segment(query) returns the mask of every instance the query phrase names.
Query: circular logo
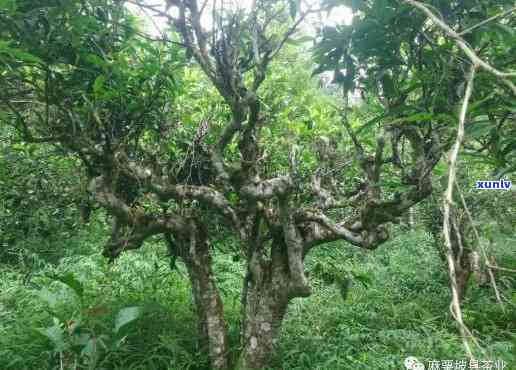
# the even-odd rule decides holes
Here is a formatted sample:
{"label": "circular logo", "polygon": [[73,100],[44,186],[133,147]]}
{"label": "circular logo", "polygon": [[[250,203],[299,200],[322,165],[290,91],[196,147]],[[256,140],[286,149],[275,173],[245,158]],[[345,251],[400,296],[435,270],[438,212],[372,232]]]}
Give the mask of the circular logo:
{"label": "circular logo", "polygon": [[419,361],[416,357],[410,356],[406,358],[404,362],[405,368],[408,370],[425,370],[423,363],[419,362]]}

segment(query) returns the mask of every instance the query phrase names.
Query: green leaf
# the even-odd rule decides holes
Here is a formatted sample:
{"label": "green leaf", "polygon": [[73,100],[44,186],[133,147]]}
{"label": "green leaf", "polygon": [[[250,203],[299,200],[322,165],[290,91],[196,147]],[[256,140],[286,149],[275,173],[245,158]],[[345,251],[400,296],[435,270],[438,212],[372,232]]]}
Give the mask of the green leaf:
{"label": "green leaf", "polygon": [[0,9],[5,11],[8,13],[14,12],[16,9],[16,0],[0,0]]}
{"label": "green leaf", "polygon": [[502,37],[509,37],[509,40],[513,38],[515,36],[516,32],[513,28],[501,23],[496,23],[492,26],[494,26],[494,30],[498,32]]}
{"label": "green leaf", "polygon": [[125,307],[127,308],[122,308],[118,313],[115,319],[115,327],[114,329],[115,333],[118,333],[120,329],[131,322],[135,320],[140,316],[141,312],[141,308],[139,307]]}
{"label": "green leaf", "polygon": [[371,285],[373,281],[370,275],[368,274],[362,274],[351,272],[351,275],[352,273],[354,279],[358,281],[366,288],[367,288]]}
{"label": "green leaf", "polygon": [[90,63],[99,67],[105,67],[109,64],[107,62],[100,57],[94,54],[88,54],[85,59]]}
{"label": "green leaf", "polygon": [[99,75],[95,80],[94,84],[93,85],[93,90],[94,94],[98,96],[99,95],[103,92],[104,92],[104,85],[106,81],[106,76],[104,75]]}
{"label": "green leaf", "polygon": [[51,278],[57,281],[59,281],[66,285],[70,288],[76,293],[79,298],[83,298],[84,288],[82,282],[81,282],[74,277],[73,273],[69,273],[61,276],[57,275],[52,276]]}
{"label": "green leaf", "polygon": [[65,341],[63,333],[63,329],[57,324],[51,327],[43,328],[36,328],[36,331],[48,339],[53,343],[55,352],[60,352],[64,351],[67,347],[67,343]]}
{"label": "green leaf", "polygon": [[356,130],[356,134],[358,135],[362,132],[364,131],[367,132],[377,123],[388,116],[388,114],[383,114],[372,119],[361,126]]}
{"label": "green leaf", "polygon": [[96,342],[95,344],[96,339],[94,338],[90,338],[85,345],[81,352],[81,354],[91,358],[95,356],[96,350]]}
{"label": "green leaf", "polygon": [[479,138],[486,135],[490,133],[493,128],[492,124],[487,116],[477,116],[473,122],[465,126],[466,136],[473,138]]}
{"label": "green leaf", "polygon": [[500,144],[501,147],[503,147],[501,154],[504,156],[508,155],[510,152],[515,151],[516,151],[516,139],[512,138],[507,138],[503,140],[502,140]]}
{"label": "green leaf", "polygon": [[47,289],[43,288],[36,293],[38,297],[47,303],[50,307],[50,308],[54,308],[58,302],[57,295],[51,292]]}
{"label": "green leaf", "polygon": [[351,286],[351,279],[347,278],[338,278],[337,281],[338,289],[339,287],[339,292],[344,302],[345,301],[346,301],[348,297],[350,288]]}
{"label": "green leaf", "polygon": [[98,361],[99,356],[98,345],[100,344],[98,339],[95,337],[90,337],[89,339],[83,348],[81,352],[81,356],[86,356],[88,359],[88,369],[95,369]]}
{"label": "green leaf", "polygon": [[447,171],[447,167],[441,162],[440,162],[434,167],[433,172],[437,176],[443,176]]}
{"label": "green leaf", "polygon": [[34,55],[20,49],[14,48],[10,46],[8,42],[4,41],[0,41],[0,53],[8,54],[10,56],[15,59],[30,63],[43,63],[41,59]]}
{"label": "green leaf", "polygon": [[381,180],[373,185],[376,187],[383,188],[387,188],[393,190],[400,190],[408,188],[408,185],[402,184],[399,179],[394,180],[394,179],[385,179]]}
{"label": "green leaf", "polygon": [[36,56],[24,51],[17,49],[12,48],[9,53],[14,57],[21,60],[22,61],[30,63],[42,63],[42,60]]}
{"label": "green leaf", "polygon": [[429,121],[435,118],[436,116],[430,113],[426,113],[422,112],[420,113],[416,113],[403,118],[400,120],[411,123],[416,122],[416,123],[425,121]]}

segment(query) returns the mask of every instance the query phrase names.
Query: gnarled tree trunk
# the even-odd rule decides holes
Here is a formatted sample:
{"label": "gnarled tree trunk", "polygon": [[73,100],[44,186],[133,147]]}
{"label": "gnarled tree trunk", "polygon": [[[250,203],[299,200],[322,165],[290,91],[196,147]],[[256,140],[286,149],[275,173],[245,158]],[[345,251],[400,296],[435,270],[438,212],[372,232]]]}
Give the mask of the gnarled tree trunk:
{"label": "gnarled tree trunk", "polygon": [[223,303],[216,285],[214,274],[212,268],[212,259],[210,251],[210,246],[206,238],[203,230],[197,224],[195,234],[190,235],[190,240],[183,240],[178,243],[178,251],[186,265],[189,277],[192,287],[192,292],[198,320],[198,326],[200,341],[201,351],[209,354],[211,367],[214,369],[229,369],[229,354],[227,330],[227,326],[224,318]]}
{"label": "gnarled tree trunk", "polygon": [[292,279],[292,273],[289,268],[287,247],[281,239],[273,244],[270,258],[255,255],[250,262],[248,278],[245,282],[242,294],[242,328],[241,337],[243,350],[236,369],[261,369],[269,367],[277,339],[280,333],[282,323],[286,313],[290,299],[301,295],[306,296],[307,292],[295,288],[300,284]]}
{"label": "gnarled tree trunk", "polygon": [[243,343],[243,351],[241,355],[241,360],[239,368],[246,369],[262,369],[269,365],[277,338],[280,332],[282,322],[286,312],[288,304],[288,299],[281,295],[285,294],[278,291],[279,286],[274,286],[274,282],[270,281],[259,286],[253,285],[248,289],[244,310],[242,339]]}

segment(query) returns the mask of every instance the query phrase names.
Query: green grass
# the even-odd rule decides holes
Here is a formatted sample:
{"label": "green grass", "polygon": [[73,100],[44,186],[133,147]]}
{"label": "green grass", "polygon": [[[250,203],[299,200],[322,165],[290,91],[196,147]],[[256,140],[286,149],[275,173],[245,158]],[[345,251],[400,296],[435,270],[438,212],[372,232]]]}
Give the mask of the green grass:
{"label": "green grass", "polygon": [[[284,368],[293,369],[400,369],[404,358],[410,355],[425,361],[431,360],[466,359],[462,346],[448,312],[449,293],[447,278],[441,262],[431,246],[431,240],[423,233],[410,233],[394,239],[373,253],[353,252],[345,262],[349,270],[368,274],[372,281],[367,288],[356,282],[352,286],[345,302],[336,285],[318,285],[315,294],[308,299],[295,301],[292,306],[283,333],[280,346]],[[515,332],[516,320],[514,306],[505,316],[493,301],[491,292],[480,288],[472,288],[470,297],[465,304],[466,323],[478,333],[491,358],[502,359],[509,364],[516,364],[510,334]],[[329,251],[321,251],[313,260],[339,259]]]}
{"label": "green grass", "polygon": [[[343,244],[332,245],[319,250],[308,258],[314,292],[310,298],[293,300],[287,315],[274,362],[275,369],[401,369],[404,357],[411,355],[423,360],[465,359],[462,346],[448,312],[449,292],[445,272],[428,236],[424,232],[404,233],[374,252],[367,253]],[[84,305],[88,312],[85,323],[98,333],[108,333],[120,308],[130,306],[142,307],[142,315],[125,329],[125,339],[120,348],[104,353],[98,369],[208,369],[206,358],[198,350],[195,337],[196,327],[188,281],[182,265],[175,271],[171,271],[160,247],[151,243],[144,250],[124,255],[111,266],[97,252],[62,258],[56,266],[47,265],[28,279],[23,272],[6,266],[0,267],[0,369],[56,369],[59,359],[53,352],[53,343],[34,329],[52,326],[52,315],[38,293],[42,287],[63,295],[56,310],[65,318],[74,319],[79,309],[77,301],[70,297],[65,286],[50,279],[50,275],[71,272],[84,284]],[[516,309],[508,304],[505,315],[496,304],[491,291],[485,288],[473,287],[470,291],[464,309],[467,324],[473,329],[491,358],[502,359],[513,369],[515,365]],[[243,268],[228,257],[217,256],[216,263],[218,282],[223,294],[227,318],[231,326],[230,338],[235,346],[238,340],[239,296]],[[502,287],[506,296],[513,294],[515,287],[514,279],[507,277]],[[344,300],[341,285],[343,279],[350,279],[351,284]],[[96,242],[89,240],[91,250],[100,249]]]}

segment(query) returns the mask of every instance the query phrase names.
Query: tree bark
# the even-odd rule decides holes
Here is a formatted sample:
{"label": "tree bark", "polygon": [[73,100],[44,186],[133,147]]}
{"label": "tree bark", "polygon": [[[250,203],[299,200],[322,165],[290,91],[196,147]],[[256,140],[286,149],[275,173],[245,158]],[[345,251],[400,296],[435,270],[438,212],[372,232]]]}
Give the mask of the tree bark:
{"label": "tree bark", "polygon": [[212,260],[209,243],[207,243],[201,232],[191,237],[190,243],[181,243],[180,248],[180,253],[185,263],[192,286],[192,292],[198,318],[198,327],[201,351],[209,354],[211,368],[220,370],[229,368],[229,354],[227,330],[227,326],[224,318],[223,303],[216,285],[214,274],[212,268]]}
{"label": "tree bark", "polygon": [[288,262],[288,257],[285,244],[280,242],[272,246],[270,259],[264,258],[250,263],[250,269],[249,278],[245,281],[242,300],[242,328],[241,337],[243,350],[236,368],[240,370],[269,368],[277,339],[279,335],[283,319],[287,311],[288,304],[291,298],[300,295],[294,288]]}
{"label": "tree bark", "polygon": [[228,352],[227,327],[224,318],[222,301],[219,294],[211,273],[211,268],[209,268],[200,273],[194,269],[189,269],[189,275],[192,285],[192,291],[198,319],[198,329],[200,337],[200,343],[201,351],[209,354],[210,362],[213,369],[229,369]]}
{"label": "tree bark", "polygon": [[462,303],[465,297],[467,292],[468,284],[470,278],[473,272],[471,263],[472,259],[470,250],[464,250],[458,259],[456,259],[456,270],[457,292],[459,297],[459,301]]}
{"label": "tree bark", "polygon": [[277,338],[280,332],[282,322],[288,306],[288,301],[282,297],[278,297],[273,293],[267,289],[267,285],[260,287],[251,287],[248,292],[244,313],[243,344],[243,351],[240,364],[239,369],[261,369],[265,368],[270,364]]}

